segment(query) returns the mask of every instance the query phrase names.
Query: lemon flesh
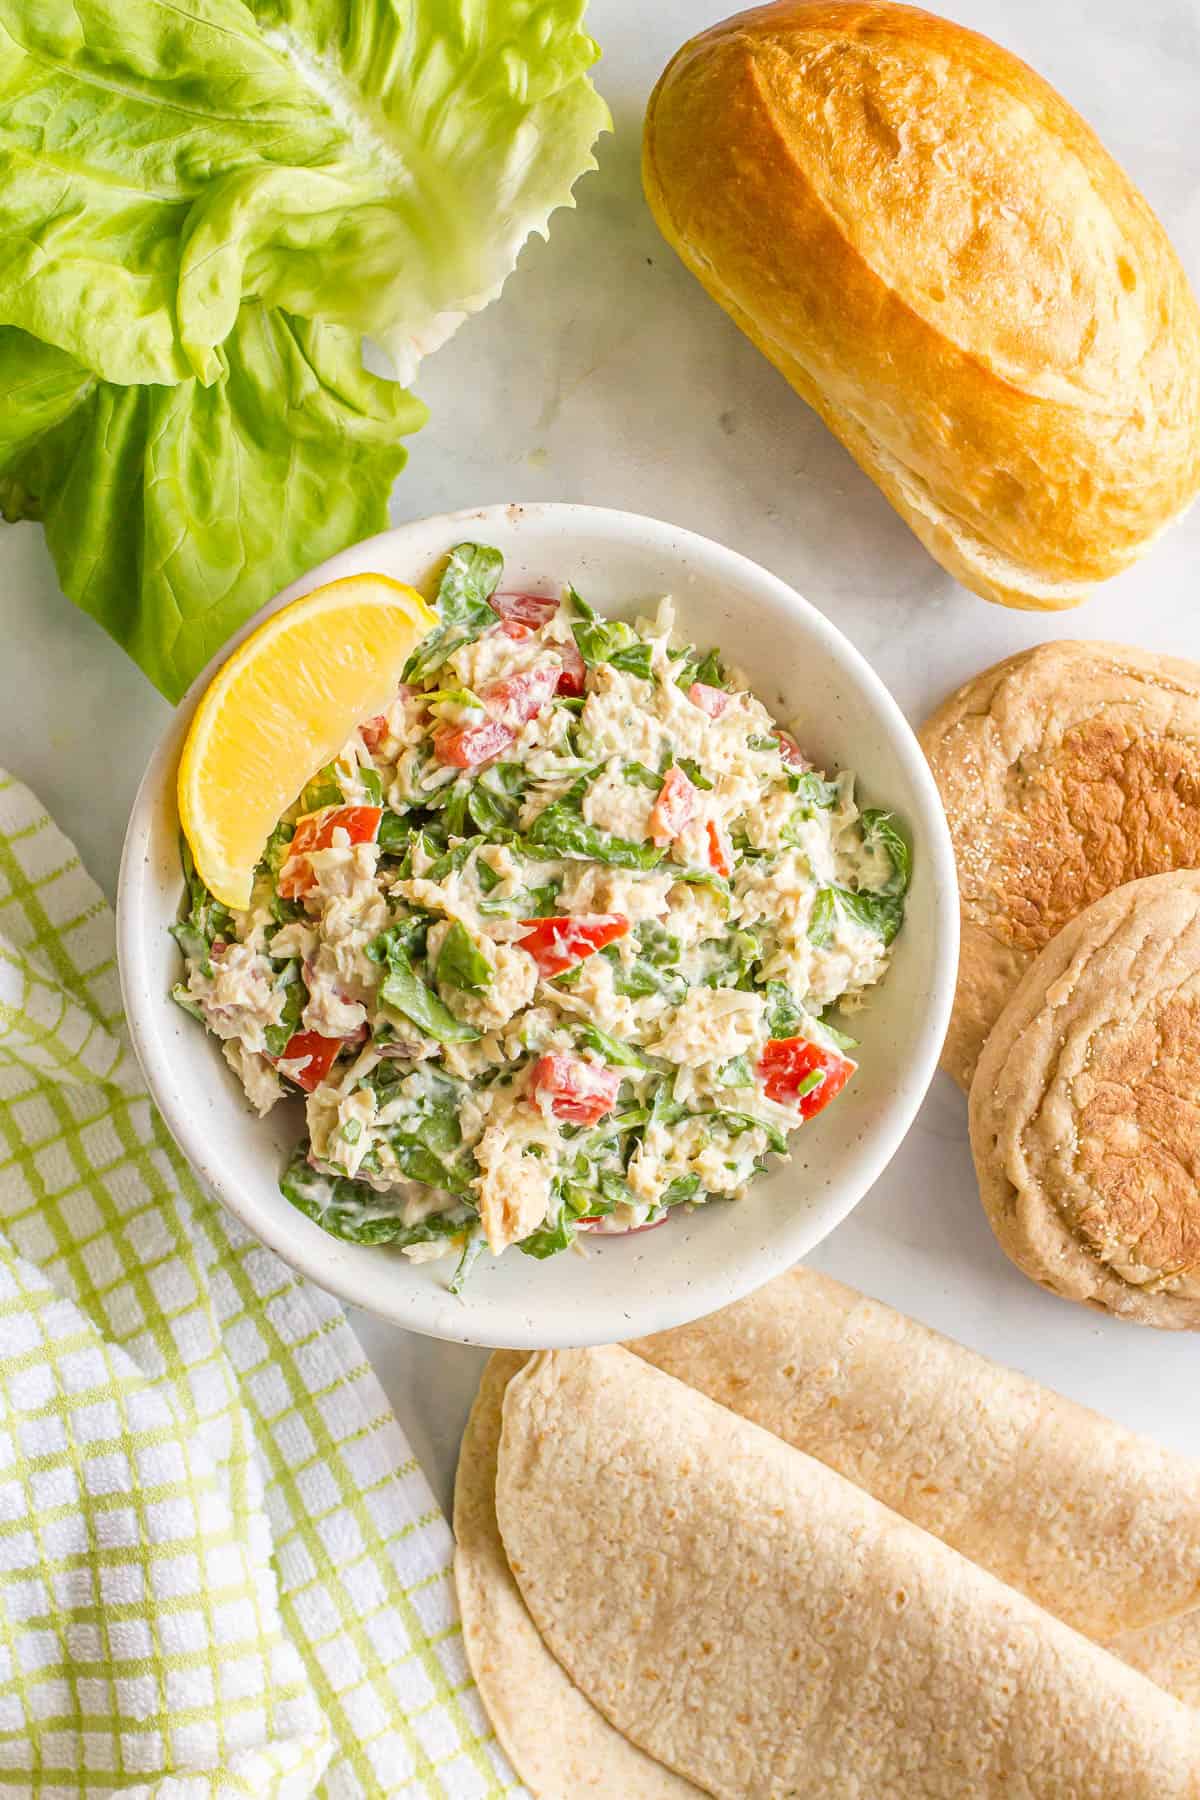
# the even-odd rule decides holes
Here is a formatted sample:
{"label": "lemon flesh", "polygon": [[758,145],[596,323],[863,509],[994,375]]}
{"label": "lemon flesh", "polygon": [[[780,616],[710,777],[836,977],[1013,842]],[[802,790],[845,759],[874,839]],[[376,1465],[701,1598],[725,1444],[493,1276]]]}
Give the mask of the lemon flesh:
{"label": "lemon flesh", "polygon": [[339,753],[358,724],[381,711],[394,698],[409,653],[438,620],[416,590],[380,574],[362,574],[322,586],[269,617],[221,667],[201,699],[184,744],[178,774],[178,814],[200,876],[218,900],[239,911],[249,905],[255,868],[276,822],[318,770]]}

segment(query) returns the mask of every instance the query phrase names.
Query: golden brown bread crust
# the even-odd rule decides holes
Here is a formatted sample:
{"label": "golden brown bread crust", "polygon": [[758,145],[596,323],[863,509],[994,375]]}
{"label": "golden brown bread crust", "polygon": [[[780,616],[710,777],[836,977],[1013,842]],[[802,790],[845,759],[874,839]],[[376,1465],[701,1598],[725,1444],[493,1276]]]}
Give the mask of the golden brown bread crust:
{"label": "golden brown bread crust", "polygon": [[958,987],[941,1064],[967,1088],[988,1032],[1031,961],[1061,927],[1092,902],[1128,881],[1200,864],[1200,665],[1125,646],[1064,640],[1035,647],[984,671],[949,697],[920,730],[920,740],[937,781],[954,843],[960,888],[961,930]]}
{"label": "golden brown bread crust", "polygon": [[1200,310],[1159,221],[1082,119],[1034,71],[985,38],[913,7],[862,0],[780,0],[720,24],[683,47],[660,78],[647,111],[643,165],[646,194],[662,232],[705,286],[836,433],[938,559],[973,590],[1009,604],[1049,608],[1076,603],[1093,583],[1120,570],[1187,507],[1200,487]]}
{"label": "golden brown bread crust", "polygon": [[1200,873],[1189,869],[1130,883],[1099,900],[1064,928],[1033,963],[992,1029],[969,1094],[971,1140],[984,1208],[1002,1247],[1024,1272],[1054,1292],[1144,1324],[1170,1329],[1200,1328]]}

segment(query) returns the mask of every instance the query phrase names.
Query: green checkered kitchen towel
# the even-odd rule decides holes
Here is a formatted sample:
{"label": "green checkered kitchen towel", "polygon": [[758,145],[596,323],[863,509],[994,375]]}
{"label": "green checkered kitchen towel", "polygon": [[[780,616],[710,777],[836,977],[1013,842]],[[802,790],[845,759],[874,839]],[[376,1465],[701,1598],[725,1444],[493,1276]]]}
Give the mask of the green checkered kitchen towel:
{"label": "green checkered kitchen towel", "polygon": [[491,1736],[465,1665],[450,1581],[450,1533],[339,1307],[248,1237],[202,1193],[151,1106],[123,1034],[110,911],[73,851],[27,790],[0,771],[0,1800],[119,1794],[145,1800],[491,1796],[522,1793]]}

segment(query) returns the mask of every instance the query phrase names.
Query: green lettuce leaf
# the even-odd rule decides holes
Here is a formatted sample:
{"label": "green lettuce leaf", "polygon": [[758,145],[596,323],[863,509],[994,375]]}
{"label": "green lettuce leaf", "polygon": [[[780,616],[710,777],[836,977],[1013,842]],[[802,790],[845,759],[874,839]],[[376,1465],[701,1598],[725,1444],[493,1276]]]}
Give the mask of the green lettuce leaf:
{"label": "green lettuce leaf", "polygon": [[63,420],[11,459],[0,478],[6,517],[41,517],[63,589],[128,651],[167,697],[174,699],[244,619],[303,570],[352,541],[387,527],[387,493],[406,456],[397,436],[422,424],[426,409],[403,389],[364,371],[356,338],[339,328],[303,321],[249,302],[220,355],[222,376],[207,388],[194,377],[177,385],[124,387],[95,382]]}
{"label": "green lettuce leaf", "polygon": [[226,636],[281,585],[348,542],[384,527],[389,486],[404,459],[395,439],[424,421],[420,403],[361,368],[361,337],[373,335],[407,381],[422,356],[498,292],[527,236],[565,204],[609,115],[585,75],[597,49],[581,28],[582,0],[112,0],[0,0],[0,393],[0,505],[6,518],[42,517],[64,591],[99,620],[169,696],[175,698]]}
{"label": "green lettuce leaf", "polygon": [[609,114],[585,75],[597,48],[582,30],[579,0],[180,0],[0,0],[6,93],[0,140],[7,164],[0,192],[0,319],[66,351],[99,376],[121,384],[218,379],[217,349],[232,332],[245,298],[376,336],[408,380],[419,358],[498,292],[526,238],[566,203]]}

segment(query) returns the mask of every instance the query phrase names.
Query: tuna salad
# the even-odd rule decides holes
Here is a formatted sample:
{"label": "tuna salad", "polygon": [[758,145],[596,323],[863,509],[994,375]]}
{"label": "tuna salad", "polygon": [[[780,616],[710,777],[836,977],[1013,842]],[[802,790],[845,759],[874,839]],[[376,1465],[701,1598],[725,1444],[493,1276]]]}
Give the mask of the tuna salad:
{"label": "tuna salad", "polygon": [[185,848],[186,912],[174,929],[186,962],[174,997],[213,1033],[260,1115],[289,1094],[304,1094],[307,1131],[281,1181],[288,1200],[338,1238],[396,1246],[415,1261],[456,1254],[455,1287],[481,1250],[551,1256],[586,1232],[630,1232],[715,1200],[740,1201],[769,1156],[786,1158],[789,1135],[831,1103],[855,1072],[844,1016],[883,975],[903,916],[911,852],[891,813],[857,805],[851,773],[826,778],[720,657],[679,640],[669,599],[636,625],[602,618],[570,587],[562,597],[500,591],[502,556],[487,546],[462,544],[450,555],[438,597],[439,624],[416,648],[387,711],[366,720],[278,823],[265,848],[248,910],[231,913],[204,888]]}

